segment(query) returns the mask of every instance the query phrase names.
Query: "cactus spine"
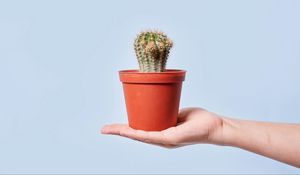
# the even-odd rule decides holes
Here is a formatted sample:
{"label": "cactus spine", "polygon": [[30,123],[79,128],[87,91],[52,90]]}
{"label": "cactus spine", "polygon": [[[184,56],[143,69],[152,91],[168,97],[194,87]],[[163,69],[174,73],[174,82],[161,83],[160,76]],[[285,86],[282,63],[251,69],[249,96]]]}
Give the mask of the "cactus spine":
{"label": "cactus spine", "polygon": [[173,44],[173,43],[164,33],[155,31],[149,31],[145,32],[141,32],[137,37],[135,40],[134,45],[135,52],[138,60],[140,71],[141,72],[164,72],[166,68],[166,63],[168,58],[169,52]]}

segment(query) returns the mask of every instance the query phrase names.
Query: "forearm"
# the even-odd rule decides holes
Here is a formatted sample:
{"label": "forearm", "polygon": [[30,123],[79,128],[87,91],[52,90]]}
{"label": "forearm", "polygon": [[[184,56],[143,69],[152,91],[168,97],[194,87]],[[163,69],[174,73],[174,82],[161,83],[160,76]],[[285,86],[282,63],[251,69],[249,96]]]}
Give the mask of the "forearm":
{"label": "forearm", "polygon": [[266,156],[279,161],[287,163],[294,166],[300,167],[300,125],[294,124],[283,124],[267,122],[259,122],[253,121],[239,120],[227,118],[222,118],[223,122],[221,136],[221,140],[218,140],[219,144],[237,147],[262,155]]}

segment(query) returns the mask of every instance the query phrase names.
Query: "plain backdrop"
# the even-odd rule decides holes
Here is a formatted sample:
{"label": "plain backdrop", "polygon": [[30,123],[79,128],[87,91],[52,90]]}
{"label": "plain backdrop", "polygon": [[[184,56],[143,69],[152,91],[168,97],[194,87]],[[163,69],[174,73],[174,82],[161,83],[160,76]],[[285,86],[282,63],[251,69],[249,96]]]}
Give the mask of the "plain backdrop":
{"label": "plain backdrop", "polygon": [[141,143],[120,137],[100,135],[99,130],[103,125],[111,123],[127,123],[127,118],[121,83],[118,78],[118,70],[138,68],[133,48],[133,41],[139,31],[150,29],[157,29],[165,32],[175,43],[169,58],[168,68],[187,69],[187,76],[183,86],[181,101],[181,107],[199,106],[223,115],[242,119],[300,123],[300,1],[283,0],[279,1],[260,0],[254,1],[213,1],[187,0],[183,1],[163,0],[144,1],[140,0],[118,0],[95,1],[87,0],[77,1],[65,0],[21,1],[0,1],[0,173],[179,173],[300,173],[299,169],[240,149],[210,145],[196,145],[170,150]]}

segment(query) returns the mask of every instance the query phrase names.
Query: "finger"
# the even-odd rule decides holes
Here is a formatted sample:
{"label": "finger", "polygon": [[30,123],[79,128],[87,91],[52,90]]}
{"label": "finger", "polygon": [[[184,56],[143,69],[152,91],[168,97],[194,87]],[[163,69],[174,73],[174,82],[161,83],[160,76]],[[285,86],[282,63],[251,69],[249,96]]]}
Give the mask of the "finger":
{"label": "finger", "polygon": [[122,133],[131,132],[133,132],[133,128],[132,130],[128,125],[124,124],[110,124],[112,125],[107,125],[102,128],[101,131],[102,134],[107,134],[118,135],[122,135]]}
{"label": "finger", "polygon": [[146,143],[148,144],[155,145],[153,146],[158,146],[163,148],[172,149],[176,148],[181,147],[181,145],[177,145],[167,144],[162,144],[150,143]]}
{"label": "finger", "polygon": [[101,130],[101,133],[104,134],[121,135],[119,136],[127,137],[132,139],[141,141],[147,143],[159,143],[157,144],[163,143],[164,139],[161,132],[149,132],[141,130],[137,130],[133,129],[127,125],[125,124],[111,124],[113,125],[108,125],[104,126]]}
{"label": "finger", "polygon": [[[132,128],[127,125],[123,124],[113,124],[111,125],[107,125],[102,128],[101,131],[102,134],[106,134],[119,135],[125,137],[127,137],[131,139],[140,141],[145,143],[154,144],[165,147],[169,148],[176,147],[176,145],[171,142],[172,139],[165,135],[166,132],[160,131],[150,131],[136,130]],[[171,128],[167,129],[164,131],[169,131]]]}
{"label": "finger", "polygon": [[161,144],[165,142],[165,139],[162,133],[157,131],[151,131],[149,132],[141,130],[134,130],[134,132],[128,132],[124,133],[127,137],[144,142],[146,143]]}
{"label": "finger", "polygon": [[158,142],[151,139],[151,138],[143,140],[144,139],[138,138],[135,137],[134,140],[142,142],[148,144],[161,147],[164,148],[171,149],[181,147],[184,145],[179,145],[167,143],[159,143],[162,141]]}

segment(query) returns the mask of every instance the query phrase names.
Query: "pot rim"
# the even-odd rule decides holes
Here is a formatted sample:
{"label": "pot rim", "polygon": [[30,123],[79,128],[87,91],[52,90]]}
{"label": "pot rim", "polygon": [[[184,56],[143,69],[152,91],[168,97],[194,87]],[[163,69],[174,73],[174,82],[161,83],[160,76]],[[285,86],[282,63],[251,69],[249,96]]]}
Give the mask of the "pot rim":
{"label": "pot rim", "polygon": [[120,70],[119,73],[120,81],[124,83],[171,83],[181,83],[183,80],[184,82],[186,72],[185,70],[175,69],[166,69],[166,71],[164,72],[139,72],[139,70],[135,69],[131,69],[127,70]]}
{"label": "pot rim", "polygon": [[137,69],[127,69],[125,70],[120,70],[119,73],[134,74],[172,74],[180,72],[186,72],[186,70],[176,69],[166,69],[166,71],[164,72],[139,72],[139,70]]}

